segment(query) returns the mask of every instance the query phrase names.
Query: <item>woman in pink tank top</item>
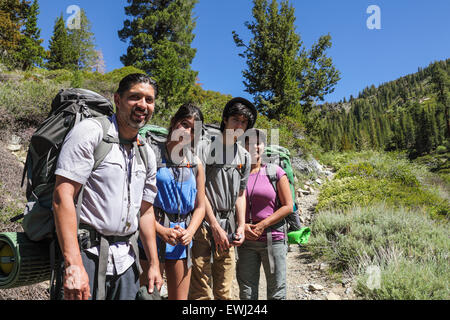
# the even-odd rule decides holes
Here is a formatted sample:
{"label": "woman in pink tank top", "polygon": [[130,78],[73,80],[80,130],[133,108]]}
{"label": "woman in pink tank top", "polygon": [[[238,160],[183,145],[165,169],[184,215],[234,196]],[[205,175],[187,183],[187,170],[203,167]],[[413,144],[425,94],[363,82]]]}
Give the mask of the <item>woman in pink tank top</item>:
{"label": "woman in pink tank top", "polygon": [[[286,299],[286,265],[287,241],[284,230],[284,219],[292,210],[293,202],[287,177],[283,169],[274,164],[263,164],[262,156],[266,142],[266,135],[262,130],[252,129],[246,135],[246,148],[252,158],[251,171],[246,190],[246,200],[247,204],[246,215],[245,240],[242,246],[238,248],[237,277],[240,290],[240,300],[257,300],[261,263],[263,267],[267,283],[267,299],[273,299],[282,300]],[[275,190],[268,173],[273,170],[272,178],[277,180]]]}

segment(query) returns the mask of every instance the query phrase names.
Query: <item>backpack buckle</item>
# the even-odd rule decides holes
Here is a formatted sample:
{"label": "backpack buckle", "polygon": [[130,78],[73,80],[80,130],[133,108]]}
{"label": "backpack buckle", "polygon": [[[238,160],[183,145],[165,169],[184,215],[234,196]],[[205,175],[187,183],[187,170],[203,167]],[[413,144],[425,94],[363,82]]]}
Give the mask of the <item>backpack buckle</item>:
{"label": "backpack buckle", "polygon": [[138,145],[140,147],[145,145],[145,142],[140,140],[138,136],[136,139],[137,143],[137,147]]}

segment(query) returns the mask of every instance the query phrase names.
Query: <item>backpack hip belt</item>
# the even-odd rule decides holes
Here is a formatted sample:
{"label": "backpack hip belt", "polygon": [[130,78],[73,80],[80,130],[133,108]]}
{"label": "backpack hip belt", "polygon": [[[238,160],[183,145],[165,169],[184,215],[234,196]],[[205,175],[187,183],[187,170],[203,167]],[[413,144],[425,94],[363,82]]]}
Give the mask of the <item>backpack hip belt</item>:
{"label": "backpack hip belt", "polygon": [[93,247],[99,245],[99,262],[97,273],[97,285],[96,300],[105,300],[106,296],[105,288],[109,249],[110,244],[118,242],[129,242],[133,250],[136,257],[135,261],[139,274],[143,273],[139,261],[138,234],[140,233],[137,231],[129,235],[123,236],[107,236],[103,235],[89,225],[84,224],[80,224],[78,233],[79,237],[80,247],[85,250]]}
{"label": "backpack hip belt", "polygon": [[234,208],[230,210],[226,210],[216,211],[216,218],[219,223],[223,229],[227,232],[235,233],[236,229],[235,214],[235,210]]}
{"label": "backpack hip belt", "polygon": [[[223,230],[228,233],[230,232],[233,233],[236,231],[235,214],[235,208],[228,210],[221,210],[215,211],[215,215],[216,219]],[[212,235],[211,227],[205,218],[203,221],[203,225],[211,236],[210,238],[211,244],[211,257],[210,262],[213,263],[213,259],[215,250],[215,245],[214,238]],[[235,253],[237,257],[237,250]]]}

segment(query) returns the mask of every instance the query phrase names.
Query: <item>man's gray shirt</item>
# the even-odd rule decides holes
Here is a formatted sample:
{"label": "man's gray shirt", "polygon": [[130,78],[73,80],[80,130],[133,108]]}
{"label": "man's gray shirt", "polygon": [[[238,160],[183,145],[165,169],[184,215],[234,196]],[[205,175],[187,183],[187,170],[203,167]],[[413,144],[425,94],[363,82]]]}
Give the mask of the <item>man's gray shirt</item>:
{"label": "man's gray shirt", "polygon": [[[251,168],[251,159],[249,153],[241,146],[237,144],[225,147],[222,141],[222,137],[218,136],[213,142],[203,141],[199,142],[198,149],[198,155],[202,162],[205,168],[205,193],[215,213],[219,211],[225,211],[234,210],[235,206],[236,200],[240,192],[245,190],[250,172]],[[226,167],[226,165],[231,165],[231,167]],[[225,163],[225,167],[221,166]]]}
{"label": "man's gray shirt", "polygon": [[[80,216],[80,223],[88,224],[94,228],[100,233],[107,236],[112,235],[125,236],[133,233],[138,229],[140,210],[142,201],[153,203],[157,192],[156,183],[156,162],[154,153],[148,145],[144,146],[148,156],[148,168],[146,169],[144,163],[138,164],[136,156],[137,150],[133,150],[129,153],[125,151],[122,145],[114,144],[110,152],[96,170],[92,172],[94,161],[94,150],[103,138],[103,131],[99,122],[94,119],[86,119],[78,124],[70,131],[65,140],[59,157],[55,174],[85,185]],[[110,246],[110,258],[114,263],[117,274],[124,272],[135,260],[128,244],[120,243]],[[118,130],[117,121],[114,114],[108,133],[114,137],[118,137]],[[109,263],[107,275],[113,272],[111,262]],[[92,248],[91,252],[98,254],[97,248]],[[131,190],[128,194],[128,184]]]}

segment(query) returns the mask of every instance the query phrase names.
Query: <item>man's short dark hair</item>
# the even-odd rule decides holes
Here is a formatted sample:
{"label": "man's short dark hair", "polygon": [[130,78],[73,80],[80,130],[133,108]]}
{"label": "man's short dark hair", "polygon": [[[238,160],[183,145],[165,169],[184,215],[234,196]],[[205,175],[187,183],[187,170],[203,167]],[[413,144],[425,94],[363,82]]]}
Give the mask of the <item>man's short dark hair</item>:
{"label": "man's short dark hair", "polygon": [[140,83],[145,83],[150,84],[153,88],[155,92],[155,98],[157,94],[157,82],[145,74],[139,73],[134,73],[126,76],[120,81],[119,86],[119,87],[116,92],[117,93],[121,96],[133,86]]}
{"label": "man's short dark hair", "polygon": [[223,132],[225,128],[224,120],[228,120],[232,116],[244,116],[248,121],[247,129],[253,128],[256,121],[257,113],[255,106],[249,101],[243,98],[238,97],[234,98],[227,103],[224,109],[220,129]]}

